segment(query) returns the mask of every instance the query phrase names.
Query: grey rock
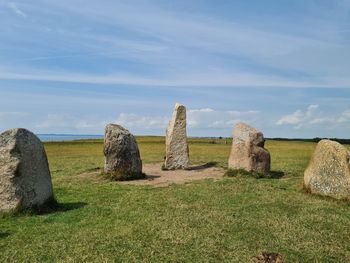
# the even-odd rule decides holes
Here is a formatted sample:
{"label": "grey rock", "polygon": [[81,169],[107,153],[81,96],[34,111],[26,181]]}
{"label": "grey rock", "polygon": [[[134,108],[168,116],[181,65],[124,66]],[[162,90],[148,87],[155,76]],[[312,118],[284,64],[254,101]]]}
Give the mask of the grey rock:
{"label": "grey rock", "polygon": [[0,134],[0,212],[7,212],[40,206],[53,197],[53,193],[51,177],[49,167],[45,150],[41,141],[31,132],[25,129],[12,129]]}
{"label": "grey rock", "polygon": [[173,170],[178,169],[184,169],[188,168],[189,164],[189,150],[187,142],[186,121],[186,107],[177,103],[171,120],[166,131],[166,156],[164,166],[165,169]]}
{"label": "grey rock", "polygon": [[263,174],[267,174],[270,172],[270,168],[271,158],[269,153],[264,147],[265,140],[263,134],[263,133],[248,125],[244,123],[239,123],[235,125],[233,136],[233,140],[231,152],[229,159],[229,168],[236,169],[243,169],[247,171],[254,171]]}
{"label": "grey rock", "polygon": [[142,170],[142,162],[141,160],[138,146],[134,136],[126,129],[119,125],[113,124],[107,124],[105,131],[104,147],[105,163],[104,169],[105,173],[113,175],[115,179],[123,180],[124,179],[135,179],[143,177]]}

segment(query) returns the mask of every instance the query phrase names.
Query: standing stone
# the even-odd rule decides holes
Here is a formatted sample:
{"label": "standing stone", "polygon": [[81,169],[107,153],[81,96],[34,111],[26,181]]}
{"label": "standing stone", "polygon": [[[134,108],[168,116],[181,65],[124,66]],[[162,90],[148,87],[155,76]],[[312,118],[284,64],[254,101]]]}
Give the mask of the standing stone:
{"label": "standing stone", "polygon": [[39,207],[52,198],[53,198],[53,192],[50,172],[45,150],[41,141],[31,132],[25,129],[12,129],[0,134],[0,212],[7,212],[35,207]]}
{"label": "standing stone", "polygon": [[229,159],[229,168],[236,169],[243,169],[247,171],[252,171],[267,175],[270,171],[270,164],[271,160],[269,152],[264,148],[265,141],[263,133],[248,125],[244,123],[239,123],[235,125],[233,136],[233,140],[231,152]]}
{"label": "standing stone", "polygon": [[172,170],[179,169],[184,169],[188,168],[189,164],[189,150],[187,142],[186,123],[186,107],[177,103],[171,120],[166,131],[166,155],[164,167],[166,169]]}
{"label": "standing stone", "polygon": [[104,170],[106,174],[112,175],[114,179],[119,180],[139,179],[144,177],[142,170],[142,163],[137,143],[134,136],[126,129],[119,125],[113,124],[109,124],[106,126],[105,133],[104,145],[105,165]]}
{"label": "standing stone", "polygon": [[328,140],[321,140],[318,144],[312,156],[309,164],[304,174],[304,187],[312,193],[333,197],[339,199],[350,199],[350,176],[349,157],[349,153],[346,148],[337,142]]}

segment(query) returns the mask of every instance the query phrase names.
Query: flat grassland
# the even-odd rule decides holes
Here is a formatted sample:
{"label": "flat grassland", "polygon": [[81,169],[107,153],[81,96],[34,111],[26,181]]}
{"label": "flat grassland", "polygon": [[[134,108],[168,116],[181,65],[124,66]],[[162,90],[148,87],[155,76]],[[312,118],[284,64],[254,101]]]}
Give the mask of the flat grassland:
{"label": "flat grassland", "polygon": [[[52,173],[55,195],[61,206],[60,211],[39,215],[24,214],[13,216],[3,216],[0,220],[0,262],[249,262],[252,258],[264,251],[277,252],[283,255],[286,262],[350,262],[350,208],[349,203],[307,194],[302,190],[302,180],[303,172],[316,145],[315,143],[267,141],[266,147],[272,155],[272,168],[275,172],[284,171],[284,177],[277,179],[257,179],[250,177],[234,177],[215,181],[207,179],[184,184],[158,188],[147,186],[123,185],[105,180],[81,176],[82,173],[97,171],[103,167],[102,140],[97,140],[86,141],[53,143],[45,143]],[[210,162],[217,162],[217,166],[226,167],[231,145],[218,140],[215,144],[209,139],[190,139],[190,156],[192,163],[200,165]],[[164,137],[137,137],[144,163],[161,163],[164,155]]]}

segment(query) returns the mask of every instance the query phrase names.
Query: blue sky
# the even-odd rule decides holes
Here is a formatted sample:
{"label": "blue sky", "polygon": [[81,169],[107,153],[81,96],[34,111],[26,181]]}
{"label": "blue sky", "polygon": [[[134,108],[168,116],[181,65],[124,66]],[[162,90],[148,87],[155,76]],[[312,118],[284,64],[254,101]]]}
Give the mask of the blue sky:
{"label": "blue sky", "polygon": [[110,122],[122,124],[136,134],[163,135],[176,101],[185,104],[188,110],[188,134],[194,136],[230,136],[234,123],[244,121],[262,130],[267,137],[350,137],[350,0],[255,0],[230,0],[212,1],[206,0],[90,1],[75,0],[45,1],[0,1],[0,130],[16,127],[24,127],[40,133],[102,134],[106,124]]}

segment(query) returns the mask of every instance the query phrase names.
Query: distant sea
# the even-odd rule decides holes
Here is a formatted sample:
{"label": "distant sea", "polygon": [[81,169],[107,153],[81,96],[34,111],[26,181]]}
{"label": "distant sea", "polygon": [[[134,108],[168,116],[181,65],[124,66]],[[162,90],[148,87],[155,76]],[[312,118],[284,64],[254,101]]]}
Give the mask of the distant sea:
{"label": "distant sea", "polygon": [[68,141],[82,140],[91,139],[102,139],[105,137],[102,135],[81,135],[63,134],[37,134],[37,135],[41,141],[46,142]]}

